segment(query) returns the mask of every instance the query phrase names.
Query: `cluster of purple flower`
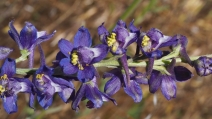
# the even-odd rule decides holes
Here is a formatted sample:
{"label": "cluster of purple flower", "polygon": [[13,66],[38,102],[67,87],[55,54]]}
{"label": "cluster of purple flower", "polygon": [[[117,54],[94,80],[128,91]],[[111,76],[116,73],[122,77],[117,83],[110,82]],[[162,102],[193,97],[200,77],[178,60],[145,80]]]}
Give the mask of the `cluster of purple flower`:
{"label": "cluster of purple flower", "polygon": [[[17,111],[17,93],[21,92],[30,94],[29,103],[30,108],[34,108],[34,99],[36,98],[40,105],[46,110],[53,103],[53,95],[57,92],[61,98],[66,103],[72,101],[72,110],[78,110],[80,101],[88,98],[87,107],[90,108],[100,108],[104,101],[111,101],[116,105],[116,101],[111,97],[123,87],[125,92],[136,102],[140,102],[142,99],[142,91],[140,85],[141,84],[149,85],[149,89],[151,93],[155,93],[160,87],[162,93],[168,101],[169,100],[176,97],[177,87],[175,81],[186,81],[192,77],[192,73],[186,68],[182,66],[175,66],[176,62],[175,58],[180,57],[184,63],[187,63],[191,66],[195,67],[198,75],[205,76],[212,73],[212,58],[204,57],[191,61],[186,52],[187,39],[184,35],[166,36],[160,30],[153,28],[146,32],[141,31],[141,30],[133,25],[133,20],[130,24],[128,28],[124,22],[119,20],[111,33],[105,28],[103,24],[98,27],[98,33],[102,44],[92,47],[92,39],[88,30],[84,27],[80,27],[75,36],[72,43],[65,39],[61,39],[58,44],[60,51],[57,55],[56,59],[51,67],[47,66],[45,62],[45,58],[40,43],[49,39],[54,35],[56,31],[49,35],[44,31],[38,32],[34,25],[28,22],[26,24],[19,34],[13,25],[13,20],[9,24],[10,29],[8,32],[11,37],[18,45],[22,55],[29,58],[29,68],[33,68],[34,50],[37,45],[39,47],[40,57],[40,66],[33,75],[32,81],[29,80],[30,75],[24,76],[24,78],[18,78],[13,76],[16,74],[16,64],[19,60],[10,59],[10,58],[4,59],[11,53],[12,49],[5,47],[0,47],[0,58],[5,60],[1,68],[0,75],[0,97],[3,101],[3,106],[7,113],[13,113]],[[99,62],[105,58],[109,52],[113,55],[120,64],[120,65],[110,71],[105,73],[102,78],[110,79],[105,83],[104,92],[101,92],[98,87],[97,82],[99,75],[94,66],[94,64]],[[136,67],[128,66],[128,61],[130,58],[136,62],[148,59],[148,64],[146,68],[146,73],[137,72]],[[137,49],[134,57],[132,58],[126,54],[128,46],[136,41],[137,44]],[[158,70],[154,68],[154,60],[163,59],[167,61],[164,65],[165,70]],[[81,83],[79,90],[75,93],[75,88],[72,82],[77,81]],[[170,51],[161,51],[162,47],[170,47]],[[177,55],[172,56],[177,53]]]}

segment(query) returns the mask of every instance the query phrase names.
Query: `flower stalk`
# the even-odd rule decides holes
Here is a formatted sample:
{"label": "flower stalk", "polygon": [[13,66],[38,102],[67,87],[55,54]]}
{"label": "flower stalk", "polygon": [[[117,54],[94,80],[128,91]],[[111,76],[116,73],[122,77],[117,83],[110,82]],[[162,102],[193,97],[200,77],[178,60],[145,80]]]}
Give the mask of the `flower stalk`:
{"label": "flower stalk", "polygon": [[[107,68],[114,67],[112,68],[120,66],[120,63],[116,60],[106,59],[108,60],[103,60],[100,62],[94,64],[94,67],[109,67]],[[16,74],[23,75],[32,74],[38,69],[36,68],[30,69],[28,68],[17,68],[16,70]],[[128,60],[128,66],[131,67],[146,67],[147,65],[147,61],[135,62],[130,61],[132,60]],[[165,59],[167,60],[160,59],[159,60],[155,60],[154,65],[154,67],[153,68],[158,70],[158,66],[163,65],[167,64],[166,63],[171,61],[171,59]],[[194,57],[190,57],[192,61],[193,61],[199,58],[200,57],[202,56],[192,56]],[[178,63],[182,62],[181,58],[176,58],[176,63]],[[212,59],[212,54],[207,54],[209,55],[202,55],[204,56],[211,57]]]}

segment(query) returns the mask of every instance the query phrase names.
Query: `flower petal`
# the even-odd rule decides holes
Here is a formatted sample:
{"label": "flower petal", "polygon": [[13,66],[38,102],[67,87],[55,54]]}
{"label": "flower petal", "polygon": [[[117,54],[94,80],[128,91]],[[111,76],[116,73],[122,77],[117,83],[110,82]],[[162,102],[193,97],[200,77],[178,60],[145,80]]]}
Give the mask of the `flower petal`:
{"label": "flower petal", "polygon": [[86,86],[83,84],[82,84],[78,91],[77,92],[77,93],[73,102],[72,103],[72,109],[77,111],[79,108],[79,104],[82,99],[85,95]]}
{"label": "flower petal", "polygon": [[78,67],[74,65],[73,66],[70,62],[70,59],[69,58],[65,58],[61,60],[60,63],[59,63],[62,68],[64,73],[67,74],[73,74],[77,72],[78,71]]}
{"label": "flower petal", "polygon": [[29,107],[33,109],[34,109],[34,104],[35,94],[31,93],[30,93],[29,103]]}
{"label": "flower petal", "polygon": [[75,89],[73,83],[70,81],[64,80],[66,79],[58,78],[55,77],[53,78],[52,79],[53,82],[58,84],[62,86],[68,87],[74,89]]}
{"label": "flower petal", "polygon": [[122,43],[122,45],[120,44],[122,46],[125,44],[126,40],[126,38],[130,36],[130,35],[127,29],[122,27],[117,27],[115,31],[116,35],[116,39]]}
{"label": "flower petal", "polygon": [[5,47],[0,47],[0,60],[5,59],[13,50],[9,48]]}
{"label": "flower petal", "polygon": [[104,92],[110,96],[114,95],[114,94],[120,90],[121,86],[121,82],[119,78],[115,76],[114,76],[109,80],[107,81],[104,88]]}
{"label": "flower petal", "polygon": [[20,49],[23,49],[23,47],[21,43],[20,44],[20,39],[19,35],[17,31],[13,25],[13,22],[15,21],[11,21],[10,23],[9,21],[9,25],[10,31],[9,29],[8,33],[11,37],[18,45]]}
{"label": "flower petal", "polygon": [[48,107],[52,104],[53,100],[53,99],[52,95],[37,95],[37,99],[39,103],[45,110],[49,108]]}
{"label": "flower petal", "polygon": [[[146,75],[143,74],[139,72],[137,72],[136,76],[134,78],[135,81],[140,84],[148,84],[148,80],[146,76]],[[131,77],[131,79],[132,79],[132,78]]]}
{"label": "flower petal", "polygon": [[78,70],[78,72],[77,76],[79,80],[80,81],[84,83],[85,82],[92,80],[96,73],[95,74],[96,71],[94,67],[95,66],[85,66],[83,70]]}
{"label": "flower petal", "polygon": [[23,49],[29,49],[33,44],[36,40],[37,38],[37,28],[36,30],[35,26],[28,22],[24,23],[26,24],[22,30],[21,29],[20,36],[20,42],[23,47]]}
{"label": "flower petal", "polygon": [[151,93],[155,93],[161,85],[162,80],[162,76],[161,76],[159,71],[155,70],[153,70],[150,77],[149,82],[148,80],[149,86],[149,90]]}
{"label": "flower petal", "polygon": [[106,42],[107,37],[109,34],[109,33],[105,27],[104,28],[104,23],[101,23],[103,24],[99,26],[98,29],[98,33],[100,37],[100,41],[104,44],[108,44]]}
{"label": "flower petal", "polygon": [[91,48],[80,46],[79,46],[77,50],[78,52],[79,59],[80,63],[85,64],[90,64],[90,63],[94,57],[94,53]]}
{"label": "flower petal", "polygon": [[108,48],[106,45],[101,44],[99,45],[98,45],[93,48],[90,49],[94,52],[94,57],[91,63],[93,64],[99,62],[104,59],[107,55],[109,49]]}
{"label": "flower petal", "polygon": [[71,53],[73,49],[73,44],[67,40],[63,39],[62,39],[58,42],[58,46],[60,50],[66,57],[70,57],[70,54],[68,53]]}
{"label": "flower petal", "polygon": [[113,28],[113,32],[117,30],[116,29],[119,27],[122,27],[126,29],[127,28],[126,24],[123,20],[119,20],[116,25],[114,29]]}
{"label": "flower petal", "polygon": [[80,46],[83,46],[90,47],[92,43],[92,40],[89,32],[88,29],[82,26],[83,27],[80,27],[77,33],[74,37],[74,47],[76,48]]}
{"label": "flower petal", "polygon": [[92,107],[96,108],[100,108],[102,106],[103,102],[102,97],[100,92],[97,88],[92,86],[92,84],[85,84],[86,86],[85,93],[85,97],[89,100],[93,102],[94,106]]}
{"label": "flower petal", "polygon": [[75,93],[75,90],[74,90],[70,88],[65,88],[62,90],[63,91],[58,93],[62,100],[66,103],[67,103],[72,96],[72,99]]}
{"label": "flower petal", "polygon": [[177,87],[175,81],[176,80],[174,80],[169,76],[163,76],[161,87],[161,90],[166,99],[169,100],[172,98],[175,98],[176,97]]}
{"label": "flower petal", "polygon": [[130,83],[129,87],[128,84],[125,88],[124,86],[124,91],[130,96],[133,98],[134,102],[140,102],[142,99],[142,92],[140,87],[139,84],[134,81],[131,80]]}
{"label": "flower petal", "polygon": [[46,35],[48,33],[45,31],[40,31],[38,32],[37,33],[37,38],[41,37]]}
{"label": "flower petal", "polygon": [[[34,48],[37,44],[38,45],[43,42],[48,40],[53,37],[56,32],[56,31],[57,30],[53,31],[53,33],[48,35],[44,35],[39,37],[37,35],[37,38],[35,42],[33,42],[33,46]],[[42,33],[38,34],[38,35],[42,35],[40,34]]]}
{"label": "flower petal", "polygon": [[0,76],[4,76],[2,75],[6,74],[8,78],[13,77],[11,76],[15,75],[16,71],[16,65],[15,60],[8,58],[4,61],[4,62],[1,68],[1,71]]}
{"label": "flower petal", "polygon": [[17,107],[18,109],[17,104],[17,95],[10,95],[12,96],[2,98],[3,100],[3,104],[5,111],[9,114],[11,114],[17,112]]}
{"label": "flower petal", "polygon": [[32,84],[30,80],[26,78],[11,78],[13,79],[10,78],[9,86],[12,91],[16,94],[20,92],[29,93],[33,92],[32,91]]}

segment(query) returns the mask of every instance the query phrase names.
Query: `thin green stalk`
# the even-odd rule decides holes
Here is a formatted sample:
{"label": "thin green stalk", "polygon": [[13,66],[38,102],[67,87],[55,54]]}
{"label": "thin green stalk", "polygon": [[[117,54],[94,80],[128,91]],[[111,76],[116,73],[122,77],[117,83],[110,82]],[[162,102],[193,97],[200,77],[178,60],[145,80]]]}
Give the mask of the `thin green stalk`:
{"label": "thin green stalk", "polygon": [[[109,60],[103,60],[100,62],[94,64],[95,67],[116,67],[120,66],[120,63],[116,60],[112,60],[112,62],[110,58]],[[29,74],[33,74],[37,69],[37,68],[30,69],[26,68],[17,68],[16,70],[16,74],[25,75]],[[167,63],[165,62],[171,62],[171,59],[165,59],[167,60],[160,59],[159,60],[155,60],[154,65],[154,69],[157,69],[162,68],[158,66],[163,66]],[[138,62],[134,62],[128,61],[128,66],[131,67],[145,67],[147,66],[147,62],[145,61]],[[197,59],[202,56],[192,56],[194,57],[190,57],[190,58],[192,61]],[[176,62],[179,63],[183,61],[179,58],[176,58]],[[211,57],[212,59],[212,54],[208,54],[210,55],[202,55],[204,56]]]}

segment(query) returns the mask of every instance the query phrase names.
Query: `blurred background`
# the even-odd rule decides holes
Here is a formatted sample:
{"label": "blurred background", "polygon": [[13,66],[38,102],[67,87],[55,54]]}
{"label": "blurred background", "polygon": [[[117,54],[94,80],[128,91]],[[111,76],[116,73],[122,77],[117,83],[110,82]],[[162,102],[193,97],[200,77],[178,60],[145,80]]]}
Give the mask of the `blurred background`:
{"label": "blurred background", "polygon": [[[51,65],[51,61],[53,61],[58,50],[57,42],[62,38],[72,41],[75,34],[80,26],[84,26],[88,28],[93,38],[95,44],[99,43],[97,31],[97,27],[104,22],[107,29],[112,29],[113,27],[119,19],[124,20],[128,25],[134,18],[136,27],[142,27],[142,31],[146,31],[153,27],[159,29],[165,34],[171,36],[178,34],[184,34],[189,40],[187,50],[190,56],[194,56],[212,53],[212,0],[128,0],[1,0],[0,3],[0,46],[5,46],[15,49],[10,56],[12,58],[18,58],[20,55],[19,50],[17,46],[7,33],[8,29],[8,24],[11,20],[15,20],[14,24],[18,31],[22,29],[26,21],[33,23],[39,31],[44,30],[50,33],[54,30],[58,30],[53,38],[47,42],[42,43],[42,44],[46,57],[47,64]],[[121,90],[112,97],[116,99],[118,106],[114,106],[111,102],[105,102],[103,106],[99,109],[85,109],[86,102],[81,102],[79,112],[71,111],[71,103],[65,104],[62,102],[58,95],[55,96],[53,105],[47,110],[43,110],[38,104],[35,111],[27,107],[28,95],[19,94],[18,101],[18,112],[13,114],[9,115],[3,110],[2,102],[0,102],[0,119],[45,119],[49,118],[54,119],[132,119],[186,119],[190,118],[195,119],[207,119],[212,118],[212,98],[211,94],[212,86],[212,76],[201,77],[197,76],[194,70],[190,67],[188,67],[194,74],[193,78],[187,82],[177,83],[178,89],[177,98],[167,101],[162,95],[159,89],[155,95],[149,93],[148,86],[144,85],[141,86],[143,91],[143,100],[139,103],[135,104],[130,97]],[[35,53],[35,67],[39,67],[39,59],[38,50]],[[129,49],[129,56],[135,53],[135,44],[132,44]],[[18,63],[18,67],[22,68],[27,67],[27,62]],[[107,70],[106,68],[98,68],[100,73],[101,74]],[[102,80],[98,82],[101,90],[103,89],[103,82]],[[77,90],[80,84],[76,84]]]}

